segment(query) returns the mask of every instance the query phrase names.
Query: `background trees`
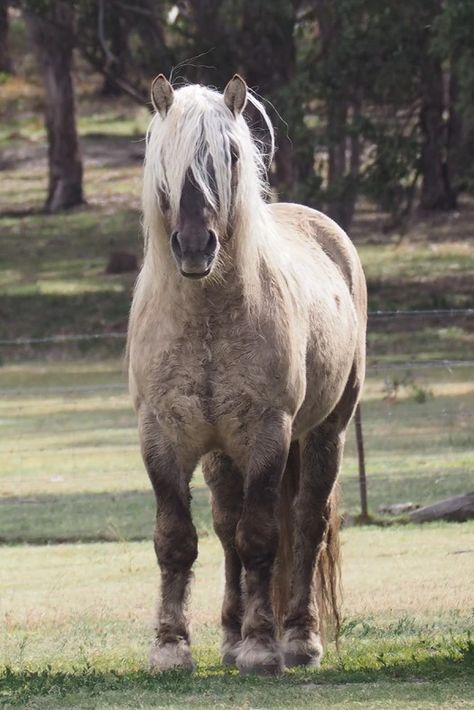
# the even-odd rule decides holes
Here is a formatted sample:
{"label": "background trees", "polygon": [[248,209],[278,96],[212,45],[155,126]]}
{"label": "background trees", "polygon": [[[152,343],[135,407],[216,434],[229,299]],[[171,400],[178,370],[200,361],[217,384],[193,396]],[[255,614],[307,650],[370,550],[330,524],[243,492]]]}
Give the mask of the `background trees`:
{"label": "background trees", "polygon": [[[103,94],[127,94],[136,102],[148,105],[149,80],[159,71],[174,75],[175,80],[201,81],[222,88],[230,75],[239,70],[257,92],[270,101],[269,109],[278,131],[278,150],[272,176],[273,184],[281,196],[324,208],[346,228],[350,224],[358,197],[363,193],[400,222],[416,208],[424,210],[448,210],[456,207],[459,191],[471,189],[474,174],[470,158],[474,144],[474,0],[422,0],[416,3],[401,3],[397,0],[240,0],[138,0],[132,3],[125,0],[24,0],[16,5],[23,9],[43,72],[50,157],[50,187],[46,206],[55,210],[81,202],[81,170],[74,124],[74,102],[71,75],[73,45],[95,70],[104,75]],[[5,17],[0,15],[0,27],[6,27]]]}
{"label": "background trees", "polygon": [[75,105],[72,78],[72,54],[75,41],[73,5],[65,0],[51,0],[43,3],[25,3],[24,15],[41,71],[45,93],[45,122],[48,140],[49,183],[45,207],[46,211],[55,212],[81,204],[83,200],[82,181],[82,165],[79,150],[75,119]]}

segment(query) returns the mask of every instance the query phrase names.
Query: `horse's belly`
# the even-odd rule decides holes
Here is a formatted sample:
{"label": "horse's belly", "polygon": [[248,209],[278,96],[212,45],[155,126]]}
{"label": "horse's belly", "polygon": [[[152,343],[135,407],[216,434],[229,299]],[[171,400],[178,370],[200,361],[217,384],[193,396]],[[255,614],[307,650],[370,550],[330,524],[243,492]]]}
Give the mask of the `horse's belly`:
{"label": "horse's belly", "polygon": [[345,385],[348,379],[353,360],[351,358],[344,367],[334,372],[333,377],[326,372],[319,377],[309,377],[307,383],[306,396],[295,418],[293,426],[293,438],[296,439],[301,437],[305,433],[324,421],[333,410],[343,393]]}
{"label": "horse's belly", "polygon": [[349,309],[349,315],[347,319],[340,323],[338,328],[328,329],[325,334],[319,333],[313,334],[312,342],[309,347],[306,362],[306,385],[305,396],[294,421],[293,430],[293,435],[295,439],[324,421],[333,410],[339,401],[345,389],[353,363],[357,338],[357,325]]}

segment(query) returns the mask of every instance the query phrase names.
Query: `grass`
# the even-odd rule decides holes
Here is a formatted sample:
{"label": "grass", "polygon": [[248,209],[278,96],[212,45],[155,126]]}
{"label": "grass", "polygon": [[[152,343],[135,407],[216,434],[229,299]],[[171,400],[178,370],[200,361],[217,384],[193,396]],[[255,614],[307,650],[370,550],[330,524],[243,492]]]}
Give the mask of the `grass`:
{"label": "grass", "polygon": [[[9,543],[36,543],[82,540],[137,540],[150,538],[154,515],[154,499],[140,458],[135,419],[127,392],[120,360],[58,361],[5,366],[0,371],[0,428],[2,432],[0,482],[1,541]],[[410,501],[424,505],[454,494],[466,493],[472,485],[474,439],[471,424],[474,411],[473,367],[452,369],[433,369],[413,370],[414,384],[399,386],[395,401],[387,401],[385,390],[404,378],[404,370],[369,371],[363,404],[363,414],[369,488],[369,502],[373,513],[383,504]],[[356,448],[351,427],[342,477],[343,507],[350,513],[357,514],[359,507]],[[207,489],[198,468],[193,481],[195,517],[200,534],[207,535],[212,530]],[[415,398],[420,391],[427,400],[420,403]]]}
{"label": "grass", "polygon": [[[61,215],[51,216],[40,213],[46,190],[46,151],[37,84],[25,84],[18,76],[4,82],[5,105],[0,112],[0,145],[4,150],[0,188],[0,228],[2,235],[2,256],[0,262],[0,339],[50,336],[58,333],[91,332],[125,329],[135,274],[111,276],[104,274],[110,251],[125,250],[141,256],[140,219],[139,215],[144,133],[148,119],[147,110],[132,105],[126,100],[102,101],[94,97],[90,87],[80,84],[78,120],[85,166],[84,183],[88,205]],[[404,235],[393,232],[385,234],[380,216],[361,203],[352,231],[367,275],[371,309],[397,309],[467,307],[473,306],[472,287],[474,256],[470,243],[474,203],[467,197],[460,212],[413,222]],[[472,319],[445,322],[424,322],[391,324],[374,322],[369,340],[370,354],[375,358],[397,357],[406,352],[406,330],[410,330],[411,355],[424,358],[435,352],[438,357],[468,357],[473,347]],[[8,360],[42,356],[52,351],[44,346],[42,350],[2,350]],[[83,353],[78,347],[68,351],[73,357]]]}
{"label": "grass", "polygon": [[[42,345],[0,348],[0,543],[0,707],[81,709],[192,708],[462,708],[474,706],[473,592],[474,523],[343,530],[345,609],[341,654],[330,648],[320,672],[293,671],[278,679],[243,678],[222,668],[217,654],[222,555],[212,530],[208,494],[198,469],[194,478],[193,509],[201,541],[191,608],[197,670],[194,676],[173,672],[154,677],[146,668],[147,647],[152,636],[152,608],[158,582],[151,540],[155,504],[138,452],[136,427],[119,358],[123,343],[114,339],[100,344],[89,340],[72,346]],[[46,154],[38,87],[16,76],[3,82],[0,115],[0,232],[0,339],[125,330],[134,274],[107,276],[104,269],[111,251],[124,250],[141,255],[139,199],[146,111],[131,106],[126,100],[104,102],[93,97],[90,86],[79,84],[78,123],[84,157],[87,205],[56,217],[40,213],[46,190]],[[474,368],[412,370],[413,383],[403,386],[406,360],[473,359],[472,319],[396,320],[371,322],[368,337],[370,370],[363,404],[370,506],[409,500],[423,505],[472,488]],[[470,244],[474,206],[468,198],[458,213],[413,221],[404,235],[383,232],[380,216],[362,204],[352,230],[368,279],[370,309],[473,307],[474,256]],[[358,513],[357,458],[351,429],[342,479],[344,509]],[[387,362],[401,363],[398,369],[387,369]]]}
{"label": "grass", "polygon": [[473,628],[473,594],[466,581],[474,572],[472,548],[474,525],[451,526],[439,524],[421,528],[349,529],[343,535],[345,593],[345,618],[340,656],[331,648],[320,672],[294,671],[277,680],[238,677],[233,671],[224,671],[218,662],[218,609],[220,602],[221,553],[213,535],[201,539],[192,594],[193,637],[198,670],[194,677],[175,672],[156,677],[146,671],[147,648],[151,638],[151,612],[157,584],[157,574],[151,542],[4,548],[0,550],[2,577],[2,652],[1,697],[4,707],[66,708],[202,707],[212,705],[224,708],[261,707],[356,707],[360,702],[366,707],[462,707],[462,702],[474,701],[472,676],[474,648],[467,632]]}

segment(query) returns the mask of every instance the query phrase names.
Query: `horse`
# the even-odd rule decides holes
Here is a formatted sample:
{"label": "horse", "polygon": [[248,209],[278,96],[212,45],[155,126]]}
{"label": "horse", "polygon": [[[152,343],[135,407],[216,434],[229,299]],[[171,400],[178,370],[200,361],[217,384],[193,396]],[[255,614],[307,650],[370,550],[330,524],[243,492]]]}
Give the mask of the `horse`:
{"label": "horse", "polygon": [[[161,579],[156,631],[149,661],[153,670],[194,669],[186,610],[192,566],[197,556],[198,539],[190,509],[190,479],[200,460],[211,496],[214,527],[224,551],[225,583],[222,608],[222,662],[246,673],[277,674],[292,666],[319,667],[322,655],[322,626],[325,616],[336,626],[339,622],[339,558],[336,490],[346,430],[359,399],[365,373],[366,283],[356,249],[344,231],[326,215],[300,204],[271,203],[267,177],[274,150],[274,131],[265,108],[238,74],[233,77],[222,92],[200,85],[187,85],[174,89],[163,74],[152,83],[151,98],[155,110],[147,133],[143,185],[144,260],[133,295],[127,340],[129,387],[137,415],[141,453],[156,497],[157,509],[154,543]],[[248,122],[246,107],[261,118],[267,140],[257,137]]]}

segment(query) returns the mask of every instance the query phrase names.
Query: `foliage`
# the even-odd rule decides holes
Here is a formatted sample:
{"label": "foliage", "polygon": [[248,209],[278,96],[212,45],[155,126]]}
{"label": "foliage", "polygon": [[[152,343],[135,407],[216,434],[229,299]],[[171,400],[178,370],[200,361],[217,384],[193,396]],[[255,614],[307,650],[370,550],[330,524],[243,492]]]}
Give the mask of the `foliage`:
{"label": "foliage", "polygon": [[[370,0],[278,0],[269,4],[268,0],[189,0],[185,3],[111,0],[73,0],[76,16],[76,44],[95,70],[105,74],[104,91],[125,92],[142,105],[148,105],[149,80],[160,71],[173,77],[178,84],[185,79],[222,87],[235,70],[244,74],[250,85],[269,101],[270,113],[278,126],[279,149],[272,180],[281,197],[324,207],[346,227],[350,224],[358,195],[363,193],[398,220],[410,215],[420,179],[424,185],[435,180],[435,190],[448,192],[446,197],[434,194],[432,206],[452,206],[456,193],[469,187],[474,179],[472,164],[466,157],[474,145],[473,107],[474,103],[474,47],[472,29],[474,22],[474,0],[426,0],[416,3]],[[21,6],[39,13],[52,14],[58,0],[22,0]],[[435,92],[441,82],[451,87],[441,103]]]}

